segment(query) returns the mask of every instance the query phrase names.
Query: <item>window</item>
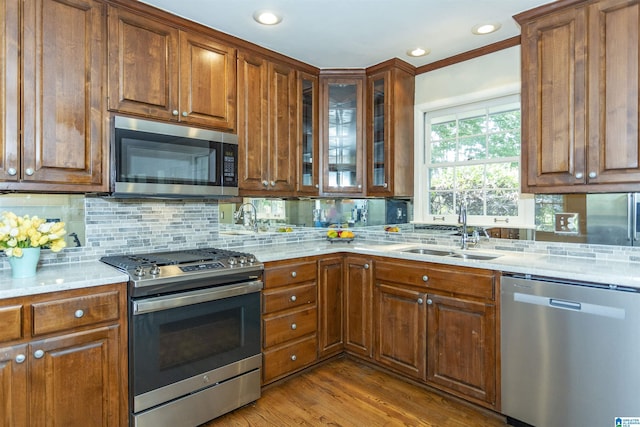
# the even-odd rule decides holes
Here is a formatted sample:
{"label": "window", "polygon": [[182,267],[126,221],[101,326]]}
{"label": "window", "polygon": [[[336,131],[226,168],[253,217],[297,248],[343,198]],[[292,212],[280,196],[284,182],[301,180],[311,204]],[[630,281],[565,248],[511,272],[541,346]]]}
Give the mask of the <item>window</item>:
{"label": "window", "polygon": [[468,215],[499,218],[519,216],[520,161],[520,103],[517,94],[424,113],[424,165],[419,179],[425,180],[417,187],[422,189],[417,195],[423,211],[423,219],[442,219],[449,215],[457,215],[462,203],[466,203]]}

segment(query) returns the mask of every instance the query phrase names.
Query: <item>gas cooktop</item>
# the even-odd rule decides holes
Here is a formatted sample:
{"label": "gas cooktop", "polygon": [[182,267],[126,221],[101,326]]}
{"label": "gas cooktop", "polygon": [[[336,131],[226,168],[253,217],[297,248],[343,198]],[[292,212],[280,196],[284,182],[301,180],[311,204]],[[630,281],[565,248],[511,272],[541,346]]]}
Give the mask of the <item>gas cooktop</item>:
{"label": "gas cooktop", "polygon": [[130,278],[130,284],[134,287],[150,286],[173,282],[182,282],[190,280],[212,280],[216,277],[218,282],[228,281],[230,276],[254,276],[263,269],[263,265],[252,254],[230,250],[213,248],[124,255],[103,256],[100,261],[128,274]]}

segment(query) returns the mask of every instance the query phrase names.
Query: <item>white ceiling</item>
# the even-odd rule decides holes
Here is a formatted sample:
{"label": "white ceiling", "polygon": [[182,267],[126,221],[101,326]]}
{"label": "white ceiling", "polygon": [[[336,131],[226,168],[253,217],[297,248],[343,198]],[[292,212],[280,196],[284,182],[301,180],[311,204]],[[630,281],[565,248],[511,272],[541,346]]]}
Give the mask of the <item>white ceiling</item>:
{"label": "white ceiling", "polygon": [[[512,15],[552,1],[548,0],[177,0],[143,0],[149,4],[320,68],[363,68],[397,57],[415,66],[421,66],[518,35],[520,30]],[[270,27],[258,24],[253,19],[254,11],[268,9],[283,15],[280,25]],[[486,22],[498,22],[503,27],[493,34],[479,36],[471,33],[472,26]],[[405,51],[419,46],[432,51],[429,55],[419,58],[410,58]]]}

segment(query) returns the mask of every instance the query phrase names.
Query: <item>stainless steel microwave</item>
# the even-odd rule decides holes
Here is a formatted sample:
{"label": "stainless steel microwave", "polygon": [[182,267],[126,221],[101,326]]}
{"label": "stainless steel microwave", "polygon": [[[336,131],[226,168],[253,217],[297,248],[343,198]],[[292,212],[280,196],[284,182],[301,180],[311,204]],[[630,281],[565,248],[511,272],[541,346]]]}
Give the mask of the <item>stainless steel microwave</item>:
{"label": "stainless steel microwave", "polygon": [[233,134],[166,123],[116,116],[113,120],[111,144],[111,168],[112,196],[117,197],[200,198],[238,195],[238,143],[237,135]]}

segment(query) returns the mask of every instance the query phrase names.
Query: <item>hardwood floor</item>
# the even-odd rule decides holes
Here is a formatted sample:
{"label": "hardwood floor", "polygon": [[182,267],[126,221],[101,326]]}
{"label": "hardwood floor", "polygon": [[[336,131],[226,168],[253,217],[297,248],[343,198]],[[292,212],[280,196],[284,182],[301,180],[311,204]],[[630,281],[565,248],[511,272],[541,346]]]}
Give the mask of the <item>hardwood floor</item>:
{"label": "hardwood floor", "polygon": [[506,425],[502,418],[488,411],[478,410],[453,398],[448,398],[406,382],[354,360],[346,358],[341,358],[294,377],[282,383],[264,390],[261,399],[200,427],[237,426],[314,426],[321,425],[349,427],[404,426],[462,427],[490,427]]}

